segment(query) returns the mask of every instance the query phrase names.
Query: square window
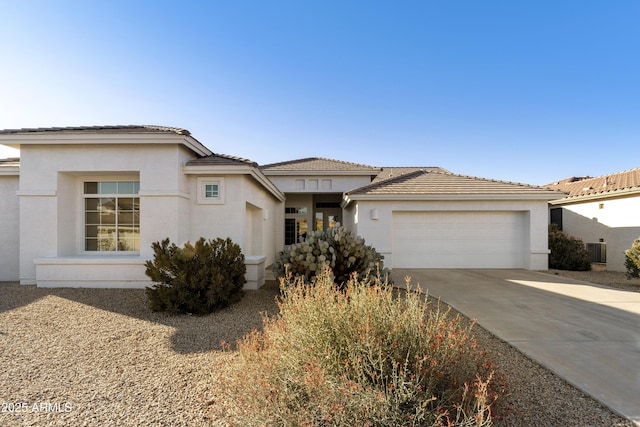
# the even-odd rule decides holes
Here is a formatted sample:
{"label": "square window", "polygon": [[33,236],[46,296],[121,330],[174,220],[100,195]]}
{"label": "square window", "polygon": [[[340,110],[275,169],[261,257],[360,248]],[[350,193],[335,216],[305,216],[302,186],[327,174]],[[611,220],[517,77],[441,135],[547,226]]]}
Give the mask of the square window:
{"label": "square window", "polygon": [[197,181],[197,204],[225,204],[225,183],[224,178],[210,177],[200,177]]}
{"label": "square window", "polygon": [[210,199],[218,199],[219,197],[219,188],[218,184],[206,184],[205,187],[205,198]]}

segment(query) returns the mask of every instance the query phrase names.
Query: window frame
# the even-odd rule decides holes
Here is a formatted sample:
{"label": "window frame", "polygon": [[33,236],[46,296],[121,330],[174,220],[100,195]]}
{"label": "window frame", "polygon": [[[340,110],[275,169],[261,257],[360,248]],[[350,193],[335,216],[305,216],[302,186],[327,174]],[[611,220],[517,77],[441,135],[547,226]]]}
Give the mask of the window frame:
{"label": "window frame", "polygon": [[[104,256],[116,255],[139,254],[141,241],[141,228],[140,189],[140,182],[139,178],[108,178],[88,177],[80,180],[80,186],[82,221],[80,222],[82,228],[81,235],[81,253],[88,255],[106,255]],[[138,249],[130,250],[119,250],[119,227],[124,225],[120,224],[118,220],[120,212],[116,211],[114,223],[116,237],[114,250],[91,250],[87,249],[87,243],[90,238],[87,234],[87,227],[97,224],[87,224],[87,215],[91,210],[87,209],[87,199],[107,199],[112,197],[117,206],[119,199],[134,199],[133,208],[131,212],[134,221],[131,225],[137,229],[137,242],[133,245]],[[115,193],[101,193],[99,188],[101,183],[133,183],[133,192],[120,194],[117,188]],[[98,183],[98,189],[96,193],[92,193],[86,192],[86,185],[93,182]],[[137,223],[135,220],[137,213]],[[130,212],[122,212],[127,214]]]}
{"label": "window frame", "polygon": [[[200,177],[197,181],[197,204],[225,204],[225,179],[221,177]],[[217,185],[218,189],[218,193],[217,197],[207,197],[207,187],[212,185]]]}

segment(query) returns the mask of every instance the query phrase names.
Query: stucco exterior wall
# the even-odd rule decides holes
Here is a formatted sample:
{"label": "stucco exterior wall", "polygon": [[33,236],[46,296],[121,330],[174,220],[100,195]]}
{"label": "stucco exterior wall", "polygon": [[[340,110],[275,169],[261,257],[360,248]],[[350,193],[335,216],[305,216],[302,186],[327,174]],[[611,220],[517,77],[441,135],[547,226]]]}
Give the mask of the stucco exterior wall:
{"label": "stucco exterior wall", "polygon": [[83,182],[89,180],[116,179],[134,179],[140,181],[140,265],[136,267],[129,263],[123,269],[137,268],[137,276],[144,275],[143,260],[152,256],[151,243],[167,236],[174,241],[184,240],[188,236],[189,204],[188,182],[181,171],[181,164],[188,158],[196,157],[178,145],[25,145],[21,151],[20,184],[18,193],[20,200],[20,281],[24,284],[35,284],[36,268],[34,260],[47,257],[84,255],[82,188]]}
{"label": "stucco exterior wall", "polygon": [[613,271],[626,271],[624,264],[625,259],[624,251],[630,248],[634,240],[640,236],[640,197],[632,197],[628,198],[602,200],[578,204],[562,205],[563,211],[563,232],[581,239],[586,243],[594,243],[602,241],[606,242],[607,252],[607,269]]}
{"label": "stucco exterior wall", "polygon": [[17,281],[19,277],[19,201],[16,193],[19,188],[19,177],[16,175],[0,175],[0,272],[0,281]]}
{"label": "stucco exterior wall", "polygon": [[364,237],[367,244],[372,245],[379,252],[385,256],[385,266],[393,268],[393,237],[392,233],[393,213],[399,211],[506,211],[523,212],[525,216],[525,236],[522,244],[525,248],[524,268],[532,270],[548,270],[548,210],[546,201],[531,201],[523,200],[503,201],[499,200],[473,201],[387,201],[359,200],[346,211],[350,214],[349,226],[356,234]]}
{"label": "stucco exterior wall", "polygon": [[592,219],[605,226],[610,228],[633,227],[640,227],[640,215],[637,214],[640,210],[640,195],[636,197],[602,200],[576,204],[571,204],[563,205],[562,207],[588,219]]}
{"label": "stucco exterior wall", "polygon": [[368,176],[358,176],[316,175],[283,176],[266,174],[270,179],[283,193],[341,193],[370,184],[372,179]]}
{"label": "stucco exterior wall", "polygon": [[190,184],[191,201],[190,228],[188,240],[194,241],[202,237],[209,239],[230,237],[235,243],[240,245],[245,256],[261,255],[267,257],[265,262],[267,266],[273,263],[275,259],[276,250],[283,246],[284,222],[282,203],[278,201],[254,180],[246,175],[208,175],[203,178],[222,178],[224,183],[224,202],[219,204],[200,204],[197,197],[198,187],[198,179],[204,176],[192,176]]}

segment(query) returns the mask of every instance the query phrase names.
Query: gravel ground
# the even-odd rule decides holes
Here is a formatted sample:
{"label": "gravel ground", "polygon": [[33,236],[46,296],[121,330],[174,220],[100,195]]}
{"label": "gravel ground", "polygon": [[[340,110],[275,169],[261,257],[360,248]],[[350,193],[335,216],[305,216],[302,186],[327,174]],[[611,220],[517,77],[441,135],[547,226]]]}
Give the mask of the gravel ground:
{"label": "gravel ground", "polygon": [[[274,298],[278,290],[274,282],[257,291],[249,291],[237,305],[208,316],[170,316],[149,311],[144,290],[44,289],[4,282],[0,285],[0,426],[225,426],[225,419],[207,419],[211,409],[207,404],[216,397],[211,378],[214,360],[225,360],[234,356],[221,350],[221,341],[232,342],[261,324],[261,312],[276,313]],[[495,422],[496,426],[634,426],[631,422],[623,419],[481,328],[474,329],[481,345],[494,354],[494,361],[502,369],[511,392],[504,400],[505,416]],[[610,276],[593,272],[577,278],[594,282],[601,277]],[[631,286],[622,275],[622,284]],[[640,283],[633,289],[640,290]]]}

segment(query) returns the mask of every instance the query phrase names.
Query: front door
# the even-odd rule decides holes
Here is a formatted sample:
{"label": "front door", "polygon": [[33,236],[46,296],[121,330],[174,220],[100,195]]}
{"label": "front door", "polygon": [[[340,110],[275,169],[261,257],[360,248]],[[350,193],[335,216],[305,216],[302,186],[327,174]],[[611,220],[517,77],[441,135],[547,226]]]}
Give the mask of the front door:
{"label": "front door", "polygon": [[326,208],[322,209],[316,209],[315,213],[314,230],[326,230],[334,228],[341,220],[340,216],[341,214],[341,209],[331,208]]}
{"label": "front door", "polygon": [[316,194],[314,197],[314,220],[313,224],[314,230],[328,230],[336,227],[342,220],[341,216],[342,214],[341,204],[342,194]]}

